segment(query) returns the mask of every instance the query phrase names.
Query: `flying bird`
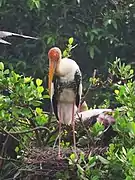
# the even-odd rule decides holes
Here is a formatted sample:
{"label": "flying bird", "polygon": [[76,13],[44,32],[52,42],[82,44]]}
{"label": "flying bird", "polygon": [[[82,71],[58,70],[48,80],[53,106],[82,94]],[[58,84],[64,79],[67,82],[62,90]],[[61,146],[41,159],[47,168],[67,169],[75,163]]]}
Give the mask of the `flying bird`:
{"label": "flying bird", "polygon": [[37,40],[39,38],[28,36],[21,34],[14,33],[5,31],[0,31],[0,43],[6,44],[10,44],[8,45],[12,44],[8,42],[2,39],[2,38],[10,36],[16,36],[25,38],[29,39],[33,39]]}
{"label": "flying bird", "polygon": [[73,133],[74,150],[76,151],[75,129],[75,120],[74,122],[75,115],[77,111],[79,112],[80,103],[82,92],[82,75],[79,67],[75,61],[71,59],[67,58],[62,58],[62,54],[60,49],[58,47],[54,47],[49,50],[48,54],[49,64],[49,75],[48,86],[52,107],[57,119],[59,122],[59,143],[58,158],[62,157],[61,156],[60,151],[61,131],[61,124],[63,124],[72,125]]}

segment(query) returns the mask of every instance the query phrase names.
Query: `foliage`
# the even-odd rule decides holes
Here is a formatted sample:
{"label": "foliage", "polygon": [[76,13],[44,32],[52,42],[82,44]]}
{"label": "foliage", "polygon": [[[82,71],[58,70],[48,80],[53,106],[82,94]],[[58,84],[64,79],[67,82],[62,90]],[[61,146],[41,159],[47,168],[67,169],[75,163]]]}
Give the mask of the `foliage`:
{"label": "foliage", "polygon": [[[0,52],[1,56],[1,60],[8,68],[25,75],[43,79],[43,85],[46,89],[47,85],[48,59],[47,54],[48,50],[53,46],[59,46],[66,54],[65,45],[68,39],[72,37],[70,41],[74,40],[74,44],[77,46],[72,53],[72,58],[78,63],[81,68],[83,76],[83,83],[85,88],[89,85],[88,78],[91,77],[92,73],[95,68],[98,70],[96,75],[100,76],[103,74],[105,79],[107,75],[108,63],[113,61],[115,57],[119,57],[127,63],[133,63],[134,59],[134,43],[135,35],[134,31],[135,27],[134,18],[134,14],[135,4],[133,0],[125,1],[121,1],[105,0],[104,2],[100,1],[93,1],[85,0],[85,2],[81,0],[80,1],[74,0],[70,1],[64,0],[60,1],[54,0],[19,0],[21,1],[13,0],[10,1],[6,0],[1,0],[0,9],[1,14],[0,18],[2,30],[8,30],[12,32],[16,32],[39,37],[39,41],[21,39],[16,37],[9,37],[12,44],[12,46],[1,45]],[[98,90],[90,92],[88,103],[89,106],[99,105],[105,97],[102,92],[107,90],[105,88],[102,90]],[[100,95],[101,99],[98,98]]]}
{"label": "foliage", "polygon": [[[135,124],[134,120],[135,114],[135,81],[132,79],[134,71],[130,66],[125,64],[120,61],[120,59],[116,59],[109,69],[109,72],[118,77],[119,80],[122,80],[114,84],[112,84],[112,88],[116,87],[115,88],[114,92],[116,100],[119,103],[120,107],[117,107],[114,113],[114,116],[117,121],[113,126],[113,130],[118,134],[114,137],[109,145],[108,150],[104,156],[96,155],[92,157],[91,152],[87,158],[81,153],[78,160],[74,154],[70,156],[69,163],[77,167],[77,172],[79,179],[85,179],[83,180],[92,179],[107,179],[111,180],[116,179],[121,180],[125,179],[126,180],[131,180],[135,179],[135,175],[134,171],[135,165],[135,150],[134,146],[135,140]],[[102,131],[102,127],[96,125],[96,122],[95,126],[91,127],[94,131],[94,136],[92,137],[92,130],[91,133],[91,137],[95,141],[98,136]]]}
{"label": "foliage", "polygon": [[[17,135],[19,131],[23,131],[27,133],[27,130],[29,131],[32,127],[32,129],[37,127],[45,125],[48,121],[48,116],[44,113],[42,108],[40,107],[42,103],[42,100],[47,97],[43,95],[44,91],[44,89],[42,85],[42,80],[38,79],[37,78],[35,83],[32,77],[25,77],[14,72],[4,68],[4,65],[1,61],[0,66],[0,93],[1,91],[0,98],[0,121],[1,127],[0,125],[1,132],[10,133],[14,135]],[[40,144],[41,146],[41,139],[40,134],[35,128],[35,134],[34,132],[33,141],[35,136],[38,145]],[[31,134],[34,130],[29,133],[27,134],[29,136],[23,135],[22,136],[21,138],[24,138],[24,145],[28,144],[27,143],[27,139]],[[20,144],[23,145],[23,142]]]}
{"label": "foliage", "polygon": [[66,48],[63,52],[63,57],[70,57],[71,55],[71,50],[75,48],[77,45],[77,44],[74,46],[72,45],[74,41],[73,37],[70,37],[68,41],[68,44]]}
{"label": "foliage", "polygon": [[1,46],[1,59],[9,64],[14,66],[18,72],[20,72],[37,77],[45,77],[47,70],[47,51],[51,46],[58,45],[63,50],[65,47],[65,42],[69,37],[73,37],[78,46],[73,53],[73,57],[80,65],[84,74],[88,77],[90,76],[94,68],[98,68],[102,72],[107,72],[107,61],[112,62],[116,56],[121,58],[128,62],[132,62],[134,58],[134,40],[135,36],[134,31],[134,13],[135,5],[133,0],[125,1],[111,1],[105,0],[104,2],[100,1],[92,1],[86,0],[85,2],[81,0],[79,1],[73,0],[69,2],[66,0],[59,1],[53,0],[19,0],[21,1],[13,0],[10,1],[6,0],[2,0],[0,5],[1,15],[0,19],[1,21],[1,29],[13,31],[40,37],[39,41],[28,40],[26,41],[12,37],[12,44],[14,45],[9,47],[5,46]]}
{"label": "foliage", "polygon": [[[116,179],[120,179],[131,180],[135,178],[134,170],[135,166],[135,151],[134,147],[135,137],[135,121],[134,123],[135,111],[135,81],[132,79],[134,70],[129,65],[123,64],[120,60],[116,60],[109,68],[109,72],[120,80],[116,83],[111,83],[111,88],[113,89],[115,100],[120,106],[115,109],[114,116],[117,121],[113,126],[113,130],[116,132],[116,136],[112,139],[106,154],[94,154],[90,151],[89,155],[82,151],[78,157],[73,152],[68,159],[71,172],[73,172],[76,168],[76,178],[84,180],[92,179],[94,180],[103,179],[103,180],[107,178],[111,180]],[[54,142],[56,138],[56,124],[50,124],[48,115],[44,111],[42,108],[42,101],[44,98],[48,98],[47,94],[42,85],[43,84],[42,80],[38,78],[34,80],[32,77],[27,77],[18,74],[11,70],[5,68],[3,63],[0,61],[0,85],[1,89],[0,102],[0,115],[1,133],[9,134],[20,142],[14,147],[18,158],[23,158],[23,153],[28,149],[30,141],[34,146],[34,141],[36,146],[48,145],[51,146]],[[77,142],[81,147],[90,146],[98,146],[99,142],[101,142],[106,130],[103,125],[98,122],[92,126],[81,128],[77,132],[78,142]],[[62,141],[64,147],[68,147],[69,143],[64,138]],[[64,177],[68,179],[73,175],[66,171]],[[4,173],[10,164],[7,164],[3,170]],[[62,177],[62,174],[57,173],[58,178]],[[67,132],[65,131],[65,136],[67,136]],[[124,67],[124,71],[120,69]],[[104,101],[106,106],[106,101]],[[12,170],[16,172],[15,169]]]}
{"label": "foliage", "polygon": [[[95,107],[110,108],[115,108],[114,116],[117,120],[116,124],[113,126],[113,130],[117,132],[117,136],[113,138],[107,153],[103,156],[90,154],[86,157],[81,153],[78,160],[73,154],[69,160],[71,167],[77,169],[77,175],[79,179],[109,179],[130,180],[135,179],[134,169],[135,153],[134,146],[135,138],[135,124],[134,120],[135,114],[135,91],[134,72],[130,64],[134,64],[134,59],[135,25],[134,20],[135,2],[132,0],[125,1],[123,0],[119,1],[107,0],[103,1],[75,0],[70,1],[64,0],[59,1],[55,0],[0,0],[0,12],[1,30],[8,30],[12,32],[16,32],[39,37],[39,41],[25,40],[11,37],[12,46],[1,45],[0,52],[1,56],[0,71],[0,131],[8,136],[8,133],[19,140],[19,144],[15,148],[18,155],[22,155],[27,146],[31,142],[39,146],[44,145],[52,145],[55,141],[57,129],[56,128],[56,123],[51,123],[48,115],[44,112],[42,102],[48,98],[47,93],[45,90],[48,67],[47,53],[49,48],[53,46],[59,46],[63,52],[63,57],[67,56],[71,57],[71,50],[75,48],[72,54],[72,58],[75,59],[80,66],[83,73],[84,86],[85,88],[90,84],[94,87],[87,98],[91,106]],[[83,145],[97,145],[96,143],[101,141],[104,133],[103,126],[97,123],[92,127],[85,129],[80,128],[78,134],[78,142],[83,141]],[[96,67],[97,69],[97,74],[87,82],[88,76],[89,78]],[[108,73],[108,62],[112,63],[109,68]],[[69,39],[66,49],[65,46],[67,39]],[[63,143],[67,145],[69,141]]]}

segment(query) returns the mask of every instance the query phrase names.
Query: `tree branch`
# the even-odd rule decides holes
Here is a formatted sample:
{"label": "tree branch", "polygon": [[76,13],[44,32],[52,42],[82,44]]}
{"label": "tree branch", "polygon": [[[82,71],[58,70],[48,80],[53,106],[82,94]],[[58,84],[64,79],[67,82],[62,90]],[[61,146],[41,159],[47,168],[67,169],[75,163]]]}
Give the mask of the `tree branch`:
{"label": "tree branch", "polygon": [[[46,130],[50,135],[50,130],[46,127],[35,127],[35,128],[28,130],[22,131],[10,132],[12,131],[9,132],[5,131],[5,133],[10,133],[10,135],[24,134],[29,133],[35,131],[42,130]],[[14,138],[15,138],[15,137],[14,136]]]}

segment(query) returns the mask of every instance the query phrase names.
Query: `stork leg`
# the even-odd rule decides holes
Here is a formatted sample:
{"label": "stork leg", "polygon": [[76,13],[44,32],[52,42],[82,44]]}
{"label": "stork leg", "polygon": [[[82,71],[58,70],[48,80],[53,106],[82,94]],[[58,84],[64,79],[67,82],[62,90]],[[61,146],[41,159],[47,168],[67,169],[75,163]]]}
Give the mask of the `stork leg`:
{"label": "stork leg", "polygon": [[72,115],[72,123],[73,137],[73,143],[75,152],[76,154],[76,144],[75,131],[75,125],[74,112],[74,106],[75,104],[73,102]]}
{"label": "stork leg", "polygon": [[58,158],[60,161],[61,157],[61,150],[60,146],[61,140],[61,121],[62,123],[61,118],[62,118],[61,115],[61,106],[59,106],[59,136],[58,149]]}

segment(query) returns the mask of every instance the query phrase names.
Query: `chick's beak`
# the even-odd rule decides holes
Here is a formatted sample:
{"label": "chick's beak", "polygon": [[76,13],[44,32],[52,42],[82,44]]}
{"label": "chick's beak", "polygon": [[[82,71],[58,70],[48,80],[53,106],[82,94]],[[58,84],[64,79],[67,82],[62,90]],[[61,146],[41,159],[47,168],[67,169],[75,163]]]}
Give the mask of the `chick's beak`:
{"label": "chick's beak", "polygon": [[49,68],[49,76],[48,85],[49,95],[51,95],[51,86],[54,74],[56,66],[56,63],[54,61],[50,61]]}

